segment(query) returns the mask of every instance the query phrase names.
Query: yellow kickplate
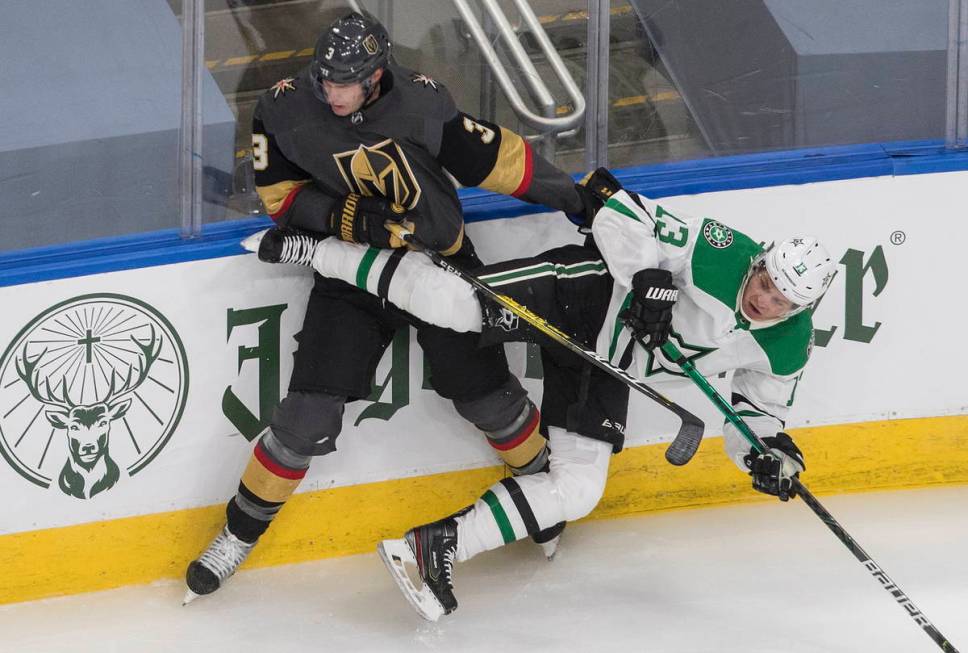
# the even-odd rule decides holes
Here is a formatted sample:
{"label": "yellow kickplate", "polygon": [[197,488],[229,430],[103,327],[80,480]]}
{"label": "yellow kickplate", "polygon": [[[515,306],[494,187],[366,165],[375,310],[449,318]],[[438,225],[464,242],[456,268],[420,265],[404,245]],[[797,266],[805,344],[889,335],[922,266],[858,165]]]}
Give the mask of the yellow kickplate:
{"label": "yellow kickplate", "polygon": [[[181,577],[189,561],[200,553],[224,522],[224,505],[192,509],[0,536],[1,604],[152,582],[159,579]],[[504,467],[491,467],[294,494],[244,566],[258,567],[373,551],[378,540],[399,536],[411,526],[430,521],[470,504],[504,474]],[[799,429],[792,433],[805,455],[807,469],[801,478],[814,493],[825,494],[968,482],[968,416],[948,416]],[[622,516],[636,513],[770,499],[752,491],[749,481],[723,454],[721,438],[706,439],[694,459],[686,467],[672,467],[664,461],[665,444],[631,448],[613,458],[605,495],[590,519]]]}

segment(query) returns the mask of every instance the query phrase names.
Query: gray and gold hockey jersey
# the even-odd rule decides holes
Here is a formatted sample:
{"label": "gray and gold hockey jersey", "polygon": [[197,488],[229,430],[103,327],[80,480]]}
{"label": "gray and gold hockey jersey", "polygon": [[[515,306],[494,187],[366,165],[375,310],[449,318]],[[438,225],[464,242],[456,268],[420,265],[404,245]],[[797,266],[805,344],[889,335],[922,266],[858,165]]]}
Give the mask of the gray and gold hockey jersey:
{"label": "gray and gold hockey jersey", "polygon": [[352,192],[365,196],[383,196],[413,212],[407,218],[414,223],[416,236],[447,256],[458,251],[463,243],[463,215],[456,191],[445,170],[464,186],[476,186],[571,213],[582,210],[572,179],[535,154],[527,141],[513,131],[459,112],[445,86],[425,75],[391,64],[382,78],[380,98],[349,117],[338,117],[314,95],[307,69],[274,85],[261,97],[253,119],[253,156],[257,190],[269,214],[277,223],[321,232],[335,202]]}

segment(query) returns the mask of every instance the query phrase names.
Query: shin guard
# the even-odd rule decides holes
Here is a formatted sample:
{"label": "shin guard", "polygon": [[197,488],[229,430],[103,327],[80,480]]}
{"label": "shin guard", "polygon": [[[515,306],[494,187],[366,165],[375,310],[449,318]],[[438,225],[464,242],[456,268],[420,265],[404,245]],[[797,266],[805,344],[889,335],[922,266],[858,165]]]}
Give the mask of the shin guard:
{"label": "shin guard", "polygon": [[268,527],[271,521],[298,486],[308,469],[311,457],[295,453],[276,438],[271,429],[267,429],[257,443],[240,482],[237,495],[229,502],[227,509],[228,527],[235,536],[246,542],[254,542]]}

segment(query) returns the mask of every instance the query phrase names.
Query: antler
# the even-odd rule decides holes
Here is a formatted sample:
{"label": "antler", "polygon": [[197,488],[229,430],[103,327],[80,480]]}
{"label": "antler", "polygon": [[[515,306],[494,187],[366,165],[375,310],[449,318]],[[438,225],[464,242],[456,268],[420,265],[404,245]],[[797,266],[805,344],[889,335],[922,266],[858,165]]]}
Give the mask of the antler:
{"label": "antler", "polygon": [[120,378],[120,374],[116,377],[116,372],[112,370],[109,389],[107,394],[103,401],[108,403],[124,395],[135,391],[144,381],[148,376],[150,369],[159,356],[162,348],[161,338],[156,339],[154,325],[150,325],[151,333],[147,344],[143,344],[133,335],[129,337],[141,351],[138,361],[138,372],[136,378],[132,384],[133,365],[129,365],[126,377],[120,387],[115,388],[115,379]]}
{"label": "antler", "polygon": [[[77,405],[69,398],[66,377],[62,379],[62,398],[58,398],[51,389],[49,378],[45,379],[46,385],[46,392],[42,395],[38,385],[39,373],[36,369],[43,356],[48,352],[47,347],[31,362],[27,353],[27,347],[25,343],[22,358],[15,361],[15,365],[18,375],[23,380],[32,396],[41,403],[69,410]],[[21,359],[24,364],[21,368]]]}

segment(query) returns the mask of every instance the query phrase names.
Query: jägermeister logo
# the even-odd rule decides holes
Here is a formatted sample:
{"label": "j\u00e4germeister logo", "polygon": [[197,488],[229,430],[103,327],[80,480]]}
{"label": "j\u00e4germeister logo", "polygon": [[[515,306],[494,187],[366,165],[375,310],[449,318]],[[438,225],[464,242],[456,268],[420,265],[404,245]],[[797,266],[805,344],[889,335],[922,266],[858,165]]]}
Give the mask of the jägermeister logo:
{"label": "j\u00e4germeister logo", "polygon": [[704,237],[711,246],[718,249],[723,249],[731,245],[734,239],[733,233],[731,229],[720,223],[715,221],[708,221],[703,230]]}
{"label": "j\u00e4germeister logo", "polygon": [[167,319],[152,307],[132,297],[113,294],[95,294],[76,297],[55,305],[31,320],[9,344],[0,360],[0,452],[11,467],[27,480],[45,489],[54,485],[65,494],[85,500],[114,487],[124,476],[133,476],[147,466],[167,444],[182,415],[188,393],[188,367],[185,351],[177,333]]}

